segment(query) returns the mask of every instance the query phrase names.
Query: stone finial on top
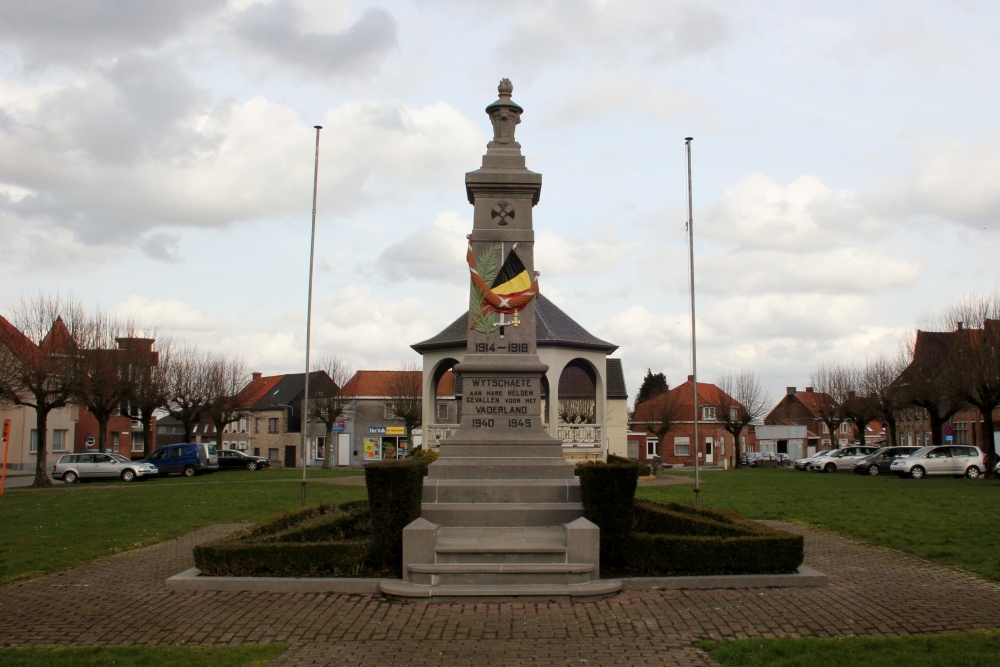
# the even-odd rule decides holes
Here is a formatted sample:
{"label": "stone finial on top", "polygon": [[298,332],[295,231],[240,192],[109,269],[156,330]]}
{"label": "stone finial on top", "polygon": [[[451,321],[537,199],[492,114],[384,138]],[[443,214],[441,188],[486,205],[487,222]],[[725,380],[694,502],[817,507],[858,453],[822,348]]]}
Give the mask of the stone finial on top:
{"label": "stone finial on top", "polygon": [[520,123],[520,116],[523,112],[522,108],[511,100],[513,86],[509,79],[503,78],[498,86],[499,99],[487,107],[486,111],[490,118],[494,129],[493,141],[488,145],[488,150],[494,148],[507,148],[520,149],[520,145],[514,139],[516,125]]}

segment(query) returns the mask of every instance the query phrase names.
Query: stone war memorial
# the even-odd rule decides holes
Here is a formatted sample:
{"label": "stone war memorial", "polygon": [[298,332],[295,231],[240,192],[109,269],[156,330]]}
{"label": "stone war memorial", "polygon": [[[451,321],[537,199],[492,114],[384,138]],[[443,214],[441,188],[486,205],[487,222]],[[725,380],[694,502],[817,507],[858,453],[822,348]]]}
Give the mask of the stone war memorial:
{"label": "stone war memorial", "polygon": [[420,517],[403,530],[402,581],[382,581],[382,592],[405,597],[496,597],[519,596],[594,597],[615,593],[622,587],[619,580],[599,580],[600,546],[598,527],[583,517],[579,482],[572,463],[563,458],[562,442],[545,431],[541,411],[541,378],[547,369],[536,353],[535,305],[539,290],[534,254],[533,207],[539,202],[542,175],[528,170],[515,134],[523,109],[512,100],[513,85],[505,78],[498,87],[499,99],[485,108],[494,129],[480,168],[466,174],[466,191],[474,209],[473,228],[468,238],[470,285],[467,351],[464,360],[453,369],[463,380],[461,420],[457,431],[440,445],[440,458],[428,466]]}

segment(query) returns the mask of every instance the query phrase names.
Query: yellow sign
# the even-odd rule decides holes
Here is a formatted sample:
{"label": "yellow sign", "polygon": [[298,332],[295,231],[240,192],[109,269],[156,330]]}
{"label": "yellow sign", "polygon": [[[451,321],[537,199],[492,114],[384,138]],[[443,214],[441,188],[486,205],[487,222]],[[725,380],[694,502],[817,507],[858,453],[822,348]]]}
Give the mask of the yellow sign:
{"label": "yellow sign", "polygon": [[405,435],[405,426],[386,426],[386,435],[393,435],[398,436]]}

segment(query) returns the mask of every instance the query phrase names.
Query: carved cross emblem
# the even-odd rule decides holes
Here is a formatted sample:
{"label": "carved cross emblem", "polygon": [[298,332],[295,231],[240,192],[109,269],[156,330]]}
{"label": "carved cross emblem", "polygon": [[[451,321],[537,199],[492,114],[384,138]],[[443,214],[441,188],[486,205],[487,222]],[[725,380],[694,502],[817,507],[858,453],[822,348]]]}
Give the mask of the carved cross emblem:
{"label": "carved cross emblem", "polygon": [[493,206],[491,213],[491,218],[497,221],[497,224],[503,226],[508,225],[510,221],[515,218],[515,208],[508,202],[502,201]]}

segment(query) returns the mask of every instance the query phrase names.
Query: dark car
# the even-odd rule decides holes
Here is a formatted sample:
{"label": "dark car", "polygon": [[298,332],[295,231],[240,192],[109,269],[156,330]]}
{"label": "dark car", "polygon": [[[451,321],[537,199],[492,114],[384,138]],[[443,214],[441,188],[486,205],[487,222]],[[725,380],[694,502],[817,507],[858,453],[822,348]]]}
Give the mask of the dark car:
{"label": "dark car", "polygon": [[177,473],[190,477],[204,472],[208,473],[213,472],[219,468],[219,461],[215,445],[207,443],[183,443],[161,447],[139,463],[153,463],[161,476]]}
{"label": "dark car", "polygon": [[219,469],[244,468],[248,470],[254,470],[269,467],[269,462],[266,457],[250,455],[237,450],[232,450],[224,449],[218,452]]}
{"label": "dark car", "polygon": [[895,446],[882,448],[868,456],[858,460],[853,464],[852,471],[859,474],[865,474],[873,476],[884,473],[889,473],[891,464],[896,458],[907,457],[917,451],[920,447],[908,446]]}
{"label": "dark car", "polygon": [[777,462],[779,466],[789,467],[792,465],[792,461],[787,453],[777,453]]}

